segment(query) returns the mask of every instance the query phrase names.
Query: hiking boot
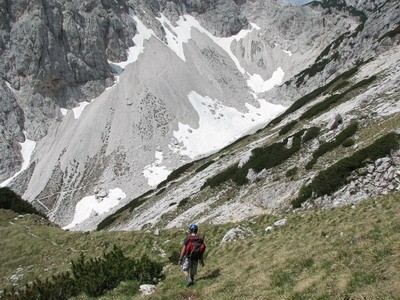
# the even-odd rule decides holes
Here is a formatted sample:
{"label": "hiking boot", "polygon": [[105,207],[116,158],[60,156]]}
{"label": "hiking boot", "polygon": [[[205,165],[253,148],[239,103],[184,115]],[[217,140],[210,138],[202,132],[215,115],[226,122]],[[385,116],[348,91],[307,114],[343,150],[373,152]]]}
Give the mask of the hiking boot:
{"label": "hiking boot", "polygon": [[186,285],[186,287],[188,287],[194,283],[194,280],[193,279],[189,277],[187,280]]}

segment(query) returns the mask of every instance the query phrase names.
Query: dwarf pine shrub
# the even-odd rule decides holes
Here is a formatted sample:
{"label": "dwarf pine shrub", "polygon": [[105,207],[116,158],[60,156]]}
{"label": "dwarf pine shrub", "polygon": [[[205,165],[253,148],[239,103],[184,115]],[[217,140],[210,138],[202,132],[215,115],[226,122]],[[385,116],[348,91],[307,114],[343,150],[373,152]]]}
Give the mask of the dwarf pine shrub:
{"label": "dwarf pine shrub", "polygon": [[114,245],[113,249],[109,252],[104,252],[102,257],[86,259],[83,254],[77,260],[72,262],[72,274],[68,271],[54,276],[50,279],[44,281],[37,279],[32,283],[27,285],[24,289],[14,289],[10,291],[5,290],[2,299],[49,299],[60,300],[67,299],[78,296],[79,294],[84,293],[91,297],[96,297],[102,295],[105,291],[110,290],[118,286],[120,282],[129,280],[141,283],[147,282],[152,282],[154,278],[162,278],[162,264],[151,260],[146,255],[139,259],[129,258],[125,256],[120,248]]}
{"label": "dwarf pine shrub", "polygon": [[2,187],[4,188],[0,188],[0,208],[5,209],[13,210],[15,212],[22,214],[35,214],[47,219],[47,216],[40,212],[30,203],[24,200],[17,194],[9,188],[7,187]]}
{"label": "dwarf pine shrub", "polygon": [[248,182],[247,175],[249,170],[252,169],[257,173],[265,169],[269,169],[279,165],[289,158],[301,148],[301,139],[306,129],[302,129],[289,138],[293,139],[291,147],[287,147],[289,137],[280,142],[278,142],[265,147],[256,148],[252,150],[252,155],[248,162],[246,162],[240,169],[237,164],[233,165],[224,171],[206,180],[206,181],[202,187],[202,189],[208,186],[212,188],[217,186],[229,180],[231,180],[238,185],[243,185]]}
{"label": "dwarf pine shrub", "polygon": [[288,170],[287,171],[285,174],[286,177],[291,177],[295,176],[298,172],[298,167],[294,167]]}
{"label": "dwarf pine shrub", "polygon": [[229,168],[220,173],[219,173],[212,177],[207,179],[206,181],[201,188],[202,189],[203,189],[208,186],[212,187],[210,188],[216,187],[225,182],[233,178],[234,174],[236,173],[238,169],[238,165],[236,164],[229,167]]}
{"label": "dwarf pine shrub", "polygon": [[389,155],[393,149],[398,149],[399,147],[400,135],[394,132],[391,132],[380,138],[367,147],[355,152],[354,154],[339,161],[319,173],[314,179],[311,184],[300,189],[298,196],[292,203],[293,207],[299,207],[304,202],[311,197],[312,193],[317,197],[325,195],[329,195],[336,191],[344,185],[348,183],[347,179],[354,170],[364,167],[367,163],[368,159],[374,161],[382,157]]}
{"label": "dwarf pine shrub", "polygon": [[134,199],[122,207],[112,214],[109,215],[100,222],[97,226],[96,230],[98,231],[103,229],[107,227],[112,224],[115,220],[117,220],[121,213],[128,209],[131,212],[136,208],[138,207],[146,201],[145,196],[149,194],[149,192],[154,192],[154,190],[152,190]]}
{"label": "dwarf pine shrub", "polygon": [[331,107],[334,104],[343,98],[343,94],[334,94],[323,101],[312,106],[301,115],[299,119],[301,120],[305,119],[309,119],[315,116]]}
{"label": "dwarf pine shrub", "polygon": [[348,138],[342,142],[342,146],[348,148],[346,147],[350,147],[354,145],[355,143],[354,139],[350,138]]}
{"label": "dwarf pine shrub", "polygon": [[283,135],[289,132],[297,123],[297,121],[296,120],[289,122],[289,123],[282,127],[280,131],[279,130],[279,135]]}
{"label": "dwarf pine shrub", "polygon": [[313,157],[316,158],[320,157],[328,152],[332,151],[339,146],[347,139],[354,135],[358,128],[358,121],[354,121],[349,124],[349,126],[344,129],[337,135],[333,141],[322,143],[317,150],[313,153]]}
{"label": "dwarf pine shrub", "polygon": [[283,118],[301,108],[306,104],[312,101],[338,82],[338,81],[347,79],[354,75],[354,74],[358,72],[359,68],[357,66],[343,73],[325,85],[316,89],[310,93],[300,98],[291,105],[287,110],[277,117],[270,121],[267,127],[275,125],[281,122]]}
{"label": "dwarf pine shrub", "polygon": [[302,142],[304,143],[309,141],[312,140],[318,136],[320,132],[320,128],[315,126],[313,127],[309,127],[311,128],[307,129],[302,138]]}
{"label": "dwarf pine shrub", "polygon": [[214,163],[215,161],[213,160],[211,160],[207,162],[201,166],[196,169],[195,172],[198,173],[204,170]]}

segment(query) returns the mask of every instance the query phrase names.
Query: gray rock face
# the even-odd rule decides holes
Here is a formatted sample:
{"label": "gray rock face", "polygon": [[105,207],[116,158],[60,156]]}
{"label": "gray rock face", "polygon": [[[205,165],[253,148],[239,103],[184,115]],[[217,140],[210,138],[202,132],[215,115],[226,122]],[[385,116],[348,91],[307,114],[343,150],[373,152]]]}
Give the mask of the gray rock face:
{"label": "gray rock face", "polygon": [[[30,138],[36,140],[42,138],[47,132],[47,124],[59,115],[58,107],[73,107],[77,102],[94,97],[103,91],[104,87],[110,84],[113,74],[107,60],[126,60],[126,48],[133,45],[131,38],[135,31],[135,25],[132,19],[126,15],[127,7],[124,0],[111,5],[105,1],[101,3],[94,1],[84,1],[67,2],[55,1],[7,1],[2,4],[2,20],[3,24],[0,31],[1,41],[0,58],[5,62],[0,68],[0,72],[2,79],[10,83],[10,88],[19,91],[18,105],[24,113],[24,126],[20,126],[17,136],[22,137],[22,127],[26,129]],[[0,100],[2,108],[9,99],[2,93]]]}
{"label": "gray rock face", "polygon": [[15,98],[16,96],[4,82],[0,87],[0,97],[1,101],[0,110],[0,129],[1,133],[0,138],[0,150],[1,156],[0,181],[11,176],[9,175],[16,172],[20,169],[21,163],[19,154],[20,150],[18,142],[23,142],[25,138],[23,133],[24,123],[24,117],[22,109],[18,105]]}
{"label": "gray rock face", "polygon": [[[171,171],[194,158],[182,154],[188,146],[174,136],[180,127],[187,126],[185,133],[194,134],[200,126],[200,111],[188,98],[191,92],[215,100],[214,105],[206,104],[204,99],[197,104],[206,112],[210,111],[214,119],[229,117],[215,111],[222,106],[233,108],[242,114],[248,113],[249,105],[260,107],[259,98],[265,98],[271,102],[289,105],[293,99],[325,83],[358,62],[383,53],[397,43],[397,37],[384,37],[391,24],[399,20],[398,7],[388,2],[378,1],[365,4],[354,1],[358,9],[367,10],[367,20],[362,19],[349,8],[328,8],[320,5],[294,6],[283,6],[273,1],[237,1],[229,0],[207,1],[192,0],[82,1],[0,1],[0,6],[6,8],[0,11],[0,57],[5,63],[0,66],[0,108],[1,150],[8,159],[0,162],[0,180],[8,178],[18,170],[21,164],[19,145],[25,139],[23,131],[27,131],[27,138],[38,141],[30,167],[12,182],[12,187],[47,213],[59,224],[64,225],[71,223],[77,202],[86,196],[96,194],[96,190],[104,190],[100,199],[106,199],[111,188],[120,187],[127,195],[126,202],[151,188],[143,173],[156,173],[162,166]],[[274,208],[277,202],[268,200],[289,197],[301,183],[284,182],[284,188],[268,177],[269,188],[258,189],[256,205],[247,207],[258,211]],[[259,74],[263,81],[270,78],[279,67],[283,70],[286,83],[271,91],[256,93],[256,99],[247,81],[252,74]],[[208,31],[192,28],[189,39],[180,45],[185,59],[177,55],[175,42],[181,38],[173,29],[184,21],[181,14],[191,14]],[[139,228],[158,219],[154,212],[174,209],[163,204],[149,205],[140,217]],[[138,60],[123,67],[118,74],[110,66],[110,61],[116,63],[128,59],[128,48],[144,46]],[[216,37],[229,37],[243,29],[250,30],[245,37],[234,39],[226,50]],[[89,225],[82,223],[81,229],[92,228],[103,216],[93,211],[93,221]],[[322,61],[326,64],[314,75],[307,67]],[[265,173],[249,174],[250,181],[256,185]],[[78,119],[76,110],[70,111],[79,104],[88,105]],[[144,29],[149,36],[135,44],[132,38],[141,34]],[[171,23],[161,25],[160,16],[165,16]],[[383,176],[397,178],[392,171]],[[60,113],[60,108],[68,109],[65,116]],[[248,210],[242,210],[242,215],[251,215]],[[199,183],[193,183],[192,188],[199,188]],[[254,208],[261,202],[263,209]],[[368,102],[371,97],[366,96],[363,101]],[[340,49],[340,55],[335,54]]]}

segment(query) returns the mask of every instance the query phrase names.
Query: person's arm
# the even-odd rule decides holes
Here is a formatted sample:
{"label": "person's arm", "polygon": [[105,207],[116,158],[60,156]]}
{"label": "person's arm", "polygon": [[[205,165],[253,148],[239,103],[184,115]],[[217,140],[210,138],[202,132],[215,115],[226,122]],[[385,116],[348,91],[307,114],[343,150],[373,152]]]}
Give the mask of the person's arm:
{"label": "person's arm", "polygon": [[182,247],[179,260],[178,262],[179,266],[182,262],[183,258],[185,254],[185,251],[186,247],[184,243],[182,246]]}

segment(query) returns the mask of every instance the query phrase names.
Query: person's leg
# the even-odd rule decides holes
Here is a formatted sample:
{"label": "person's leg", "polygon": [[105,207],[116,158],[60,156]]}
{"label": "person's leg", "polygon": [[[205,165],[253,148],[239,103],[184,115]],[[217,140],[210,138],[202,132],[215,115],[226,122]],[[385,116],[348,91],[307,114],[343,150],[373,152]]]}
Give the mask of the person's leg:
{"label": "person's leg", "polygon": [[186,287],[190,285],[191,285],[192,281],[189,275],[190,275],[190,270],[191,266],[189,259],[185,257],[185,258],[182,265],[182,271],[185,277],[185,285]]}
{"label": "person's leg", "polygon": [[194,279],[196,274],[197,274],[197,271],[198,261],[195,261],[191,263],[190,272],[190,278],[192,282],[193,283],[194,283]]}

